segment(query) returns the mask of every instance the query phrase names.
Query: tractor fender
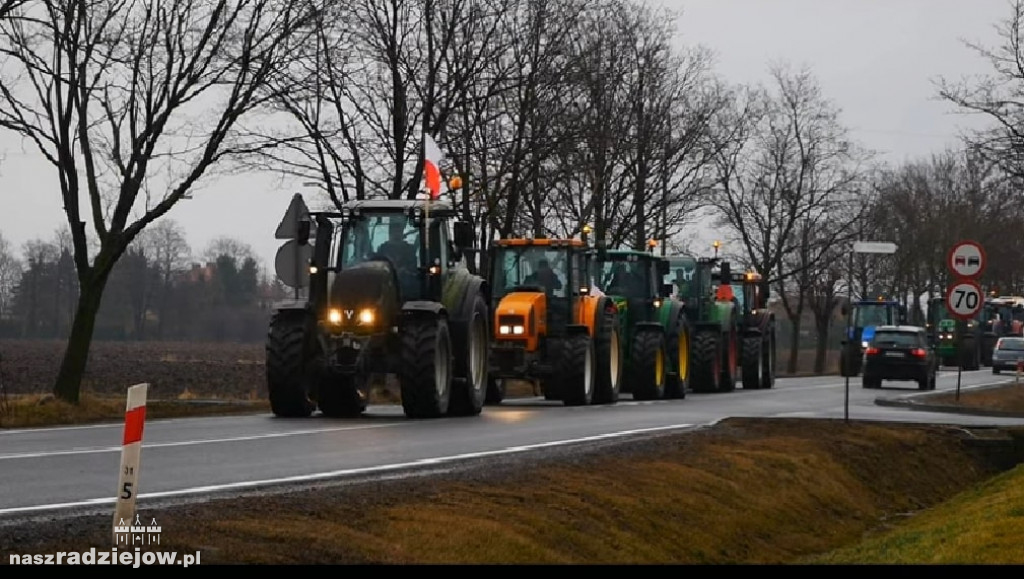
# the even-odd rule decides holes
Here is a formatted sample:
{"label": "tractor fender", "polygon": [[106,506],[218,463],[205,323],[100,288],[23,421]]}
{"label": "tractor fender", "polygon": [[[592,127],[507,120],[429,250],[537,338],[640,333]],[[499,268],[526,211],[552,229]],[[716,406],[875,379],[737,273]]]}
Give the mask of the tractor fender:
{"label": "tractor fender", "polygon": [[410,301],[404,303],[402,307],[402,314],[404,319],[419,319],[427,317],[447,317],[448,313],[444,306],[440,302],[426,301]]}
{"label": "tractor fender", "polygon": [[[490,309],[490,290],[489,286],[485,280],[479,277],[473,276],[468,281],[453,304],[452,321],[459,323],[465,323],[469,321],[473,314],[474,302],[476,297],[480,296],[483,300],[486,306]],[[492,322],[488,316],[488,326]]]}

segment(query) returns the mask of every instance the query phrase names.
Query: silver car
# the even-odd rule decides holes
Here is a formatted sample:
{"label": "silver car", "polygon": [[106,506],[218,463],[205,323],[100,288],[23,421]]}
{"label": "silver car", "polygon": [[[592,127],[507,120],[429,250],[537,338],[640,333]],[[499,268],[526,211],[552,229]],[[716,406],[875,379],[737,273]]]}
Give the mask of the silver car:
{"label": "silver car", "polygon": [[992,374],[999,374],[1001,370],[1016,371],[1018,363],[1024,363],[1024,337],[1003,337],[998,340],[994,348],[992,358]]}

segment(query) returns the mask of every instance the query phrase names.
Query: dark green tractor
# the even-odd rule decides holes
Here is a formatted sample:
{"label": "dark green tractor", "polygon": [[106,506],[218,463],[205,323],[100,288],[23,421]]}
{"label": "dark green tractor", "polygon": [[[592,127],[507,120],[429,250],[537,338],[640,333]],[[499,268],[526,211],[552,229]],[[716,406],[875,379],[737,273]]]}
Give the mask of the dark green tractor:
{"label": "dark green tractor", "polygon": [[315,221],[315,235],[309,261],[279,259],[277,265],[282,279],[300,262],[308,278],[308,298],[277,308],[271,319],[266,350],[266,366],[270,404],[276,416],[309,416],[316,408],[329,417],[356,416],[366,410],[373,374],[397,374],[403,411],[410,418],[479,415],[486,393],[490,319],[488,286],[484,279],[469,272],[462,254],[474,244],[474,233],[467,222],[455,222],[455,212],[446,202],[410,200],[349,201],[340,212],[308,213],[309,219],[298,224],[297,246],[309,249],[311,224]]}
{"label": "dark green tractor", "polygon": [[[680,255],[669,257],[670,271],[674,276],[671,280],[679,297],[684,303],[684,310],[690,325],[691,346],[690,351],[690,388],[695,392],[708,393],[733,391],[737,383],[742,352],[743,318],[740,302],[735,293],[730,265],[719,258],[700,258]],[[767,375],[774,376],[774,369],[770,369]]]}
{"label": "dark green tractor", "polygon": [[950,315],[943,297],[933,297],[928,304],[928,326],[929,334],[935,346],[941,365],[957,367],[967,371],[979,370],[982,363],[984,335],[986,328],[977,319],[959,320]]}
{"label": "dark green tractor", "polygon": [[624,329],[625,365],[621,391],[631,393],[635,400],[647,400],[669,398],[684,398],[689,387],[690,328],[682,302],[670,297],[671,287],[661,282],[668,271],[668,263],[665,259],[648,252],[630,250],[609,250],[598,248],[596,262],[596,285],[616,303],[620,317],[620,327]]}

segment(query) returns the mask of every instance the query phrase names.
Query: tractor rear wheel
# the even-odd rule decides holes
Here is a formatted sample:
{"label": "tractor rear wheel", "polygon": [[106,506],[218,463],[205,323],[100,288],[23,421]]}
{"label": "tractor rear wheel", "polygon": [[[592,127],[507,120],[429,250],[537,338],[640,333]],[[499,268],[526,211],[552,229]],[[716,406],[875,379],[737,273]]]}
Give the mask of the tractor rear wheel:
{"label": "tractor rear wheel", "polygon": [[593,341],[588,334],[575,334],[566,339],[560,362],[560,386],[563,404],[567,406],[582,406],[591,404],[594,392],[595,376],[595,354]]}
{"label": "tractor rear wheel", "polygon": [[638,328],[635,332],[630,358],[630,379],[634,400],[655,400],[664,398],[667,360],[665,335],[661,330]]}
{"label": "tractor rear wheel", "polygon": [[690,334],[684,317],[677,321],[674,331],[670,331],[668,347],[670,366],[666,378],[665,397],[672,399],[684,399],[689,386],[690,378]]}
{"label": "tractor rear wheel", "polygon": [[742,365],[741,371],[742,385],[743,389],[760,389],[763,381],[762,370],[763,370],[762,357],[764,337],[760,335],[744,337],[742,343],[742,353],[741,357]]}
{"label": "tractor rear wheel", "polygon": [[694,338],[691,375],[691,389],[696,392],[709,393],[718,391],[721,375],[721,334],[716,331],[703,330],[698,332]]}
{"label": "tractor rear wheel", "polygon": [[614,308],[613,304],[610,300],[605,303],[603,308],[599,307],[596,315],[594,347],[596,372],[594,382],[593,404],[615,404],[619,398],[622,375],[622,357],[621,332],[618,315]]}
{"label": "tractor rear wheel", "polygon": [[489,350],[488,311],[484,300],[478,295],[475,300],[473,312],[465,330],[464,350],[453,354],[456,361],[456,379],[453,383],[449,411],[452,416],[470,416],[480,414],[486,397],[488,385],[488,362]]}
{"label": "tractor rear wheel", "polygon": [[266,345],[266,371],[269,400],[273,414],[280,417],[309,417],[317,406],[311,396],[315,375],[307,353],[307,313],[300,311],[281,311],[273,314],[270,324]]}
{"label": "tractor rear wheel", "polygon": [[439,317],[414,319],[404,325],[401,334],[401,358],[399,374],[402,407],[408,418],[433,418],[443,416],[449,409],[453,368],[450,337],[446,318]]}

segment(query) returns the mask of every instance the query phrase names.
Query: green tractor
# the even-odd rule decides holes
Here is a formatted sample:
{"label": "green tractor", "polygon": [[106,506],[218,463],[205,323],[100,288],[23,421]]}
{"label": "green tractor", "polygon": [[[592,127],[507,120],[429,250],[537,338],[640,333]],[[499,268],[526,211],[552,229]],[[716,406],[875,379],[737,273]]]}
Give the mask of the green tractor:
{"label": "green tractor", "polygon": [[[309,213],[299,195],[295,196],[307,217],[296,224],[297,233],[279,252],[276,264],[280,278],[308,279],[308,298],[279,306],[272,315],[266,348],[267,383],[272,411],[277,416],[306,417],[317,408],[328,417],[356,416],[366,411],[372,374],[397,374],[403,411],[408,418],[478,415],[482,411],[487,386],[490,315],[487,281],[469,271],[462,256],[475,243],[470,223],[454,221],[454,236],[449,232],[457,213],[445,201],[394,200],[348,201],[339,212]],[[314,245],[308,245],[314,220]]]}
{"label": "green tractor", "polygon": [[963,370],[971,371],[980,369],[982,363],[984,335],[986,327],[976,319],[958,320],[949,314],[944,297],[933,297],[928,301],[927,324],[930,337],[935,346],[941,365],[959,367]]}
{"label": "green tractor", "polygon": [[690,326],[682,303],[669,297],[671,287],[661,282],[668,271],[668,261],[649,252],[630,250],[610,250],[599,247],[595,264],[596,285],[615,302],[620,316],[620,326],[623,330],[625,349],[622,391],[631,393],[635,400],[685,398],[690,378]]}
{"label": "green tractor", "polygon": [[739,303],[742,346],[740,352],[740,362],[743,389],[768,389],[773,387],[776,377],[777,347],[775,315],[767,308],[767,291],[761,275],[755,272],[732,273],[732,287]]}
{"label": "green tractor", "polygon": [[[744,328],[741,307],[733,289],[730,264],[717,258],[696,258],[689,256],[673,256],[668,258],[670,271],[675,273],[668,288],[675,287],[676,295],[683,301],[686,318],[690,324],[690,389],[695,392],[708,393],[733,391],[736,387],[742,352],[741,338]],[[767,375],[774,376],[774,368]],[[719,271],[714,271],[715,265],[719,265]]]}

